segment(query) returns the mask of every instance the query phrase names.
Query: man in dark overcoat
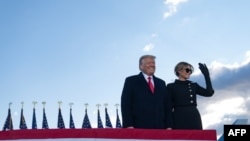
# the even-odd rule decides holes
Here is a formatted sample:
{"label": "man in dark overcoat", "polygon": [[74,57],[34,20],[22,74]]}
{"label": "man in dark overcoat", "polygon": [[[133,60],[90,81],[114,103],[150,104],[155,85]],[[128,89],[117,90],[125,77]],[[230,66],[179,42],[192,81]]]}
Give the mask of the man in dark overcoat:
{"label": "man in dark overcoat", "polygon": [[165,81],[159,78],[154,75],[155,71],[155,56],[151,55],[145,55],[140,57],[139,62],[139,68],[141,72],[137,75],[130,76],[126,78],[122,92],[121,99],[121,110],[122,116],[123,128],[132,128],[153,129],[163,129],[167,128],[166,121],[166,93],[167,95]]}

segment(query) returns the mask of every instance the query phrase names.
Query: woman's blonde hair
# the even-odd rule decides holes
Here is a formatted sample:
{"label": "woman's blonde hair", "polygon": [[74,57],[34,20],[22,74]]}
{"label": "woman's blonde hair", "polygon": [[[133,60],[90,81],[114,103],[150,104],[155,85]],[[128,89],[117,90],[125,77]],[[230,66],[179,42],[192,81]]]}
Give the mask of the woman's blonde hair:
{"label": "woman's blonde hair", "polygon": [[175,67],[174,72],[175,70],[175,75],[178,76],[179,76],[179,75],[178,71],[182,70],[184,67],[189,66],[190,66],[190,67],[192,71],[192,73],[194,69],[192,65],[186,62],[182,61],[183,62],[179,62]]}

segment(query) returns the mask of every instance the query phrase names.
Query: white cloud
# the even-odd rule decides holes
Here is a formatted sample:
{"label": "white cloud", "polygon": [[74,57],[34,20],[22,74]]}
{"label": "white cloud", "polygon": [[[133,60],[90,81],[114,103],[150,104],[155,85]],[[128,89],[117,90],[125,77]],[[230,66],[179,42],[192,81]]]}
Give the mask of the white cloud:
{"label": "white cloud", "polygon": [[[250,115],[250,82],[249,78],[250,66],[250,51],[247,51],[245,57],[243,61],[229,64],[225,64],[215,61],[208,67],[211,75],[213,77],[212,82],[215,92],[213,96],[209,98],[205,97],[198,97],[198,107],[200,111],[202,117],[203,125],[204,129],[216,129],[219,136],[223,133],[223,124],[231,124],[237,119],[249,119]],[[202,85],[202,81],[204,87],[204,77],[199,73],[197,73],[192,81],[195,81]]]}
{"label": "white cloud", "polygon": [[175,13],[177,12],[177,8],[179,4],[189,1],[187,0],[165,0],[164,4],[168,7],[168,11],[164,13],[163,17],[166,18],[170,17],[171,16]]}
{"label": "white cloud", "polygon": [[[245,108],[244,110],[244,98],[240,97],[237,97],[233,98],[229,98],[224,100],[220,100],[215,103],[208,105],[205,110],[206,110],[207,113],[202,116],[202,118],[204,122],[204,128],[206,128],[210,126],[211,125],[221,123],[225,115],[230,114],[237,115],[244,114],[247,112]],[[233,103],[235,104],[232,104]]]}
{"label": "white cloud", "polygon": [[247,65],[250,61],[250,51],[247,51],[245,55],[245,59],[242,63],[242,65]]}
{"label": "white cloud", "polygon": [[249,64],[250,62],[250,51],[247,51],[245,55],[245,56],[244,60],[240,63],[237,62],[229,64],[224,64],[217,61],[213,61],[210,68],[212,69],[210,69],[211,71],[211,77],[214,78],[215,78],[220,75],[224,75],[223,74],[225,71],[226,70],[230,71],[235,72],[240,68],[245,66]]}
{"label": "white cloud", "polygon": [[[233,88],[235,89],[225,90],[215,90],[215,95],[209,99],[205,98],[199,100],[199,108],[202,116],[203,128],[206,129],[216,129],[218,137],[223,133],[223,125],[227,124],[231,124],[235,122],[235,120],[240,119],[246,119],[250,120],[249,118],[250,116],[249,112],[250,106],[249,107],[250,96],[246,96],[249,94],[250,90],[244,92],[240,92],[239,89],[241,88]],[[250,85],[248,85],[248,89],[249,87]]]}
{"label": "white cloud", "polygon": [[150,43],[146,45],[145,45],[143,49],[143,51],[147,52],[153,49],[154,48],[154,44]]}

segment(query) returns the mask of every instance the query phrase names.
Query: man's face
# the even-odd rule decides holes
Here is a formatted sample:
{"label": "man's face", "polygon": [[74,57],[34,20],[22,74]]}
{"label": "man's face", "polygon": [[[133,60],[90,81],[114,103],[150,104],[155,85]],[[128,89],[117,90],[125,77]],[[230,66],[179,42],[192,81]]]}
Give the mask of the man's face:
{"label": "man's face", "polygon": [[153,58],[149,57],[148,58],[144,58],[142,61],[142,64],[140,66],[141,71],[150,76],[154,74],[155,70],[155,60]]}

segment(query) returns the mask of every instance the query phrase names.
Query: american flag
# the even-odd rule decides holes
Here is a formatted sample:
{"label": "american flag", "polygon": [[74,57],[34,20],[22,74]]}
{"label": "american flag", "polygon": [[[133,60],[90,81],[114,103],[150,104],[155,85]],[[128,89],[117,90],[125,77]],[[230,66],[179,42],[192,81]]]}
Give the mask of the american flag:
{"label": "american flag", "polygon": [[122,127],[121,122],[119,118],[118,111],[118,109],[116,109],[117,116],[116,121],[116,128],[121,128]]}
{"label": "american flag", "polygon": [[103,128],[102,119],[101,121],[100,112],[98,108],[98,122],[97,120],[98,124],[98,128]]}
{"label": "american flag", "polygon": [[4,132],[6,129],[13,130],[13,125],[12,120],[10,107],[8,110],[8,114],[3,128]]}
{"label": "american flag", "polygon": [[57,127],[61,129],[65,128],[65,127],[62,115],[61,110],[61,108],[59,108],[58,116],[58,120]]}
{"label": "american flag", "polygon": [[70,120],[69,127],[73,129],[75,128],[75,127],[72,114],[72,109],[70,107]]}
{"label": "american flag", "polygon": [[106,124],[105,122],[106,128],[112,128],[112,124],[110,120],[110,118],[106,107],[105,110],[105,116]]}
{"label": "american flag", "polygon": [[46,116],[45,109],[44,107],[43,110],[43,118],[42,125],[42,129],[49,129],[49,128]]}
{"label": "american flag", "polygon": [[88,117],[87,110],[86,108],[85,110],[85,114],[82,126],[82,128],[92,128],[91,125],[91,124]]}
{"label": "american flag", "polygon": [[33,108],[33,112],[32,125],[32,129],[37,129],[37,124],[36,119],[35,108]]}
{"label": "american flag", "polygon": [[23,113],[23,107],[21,110],[21,114],[19,128],[22,129],[27,129],[27,127]]}

